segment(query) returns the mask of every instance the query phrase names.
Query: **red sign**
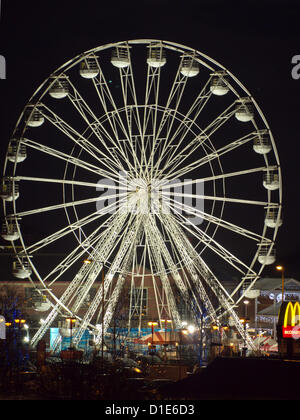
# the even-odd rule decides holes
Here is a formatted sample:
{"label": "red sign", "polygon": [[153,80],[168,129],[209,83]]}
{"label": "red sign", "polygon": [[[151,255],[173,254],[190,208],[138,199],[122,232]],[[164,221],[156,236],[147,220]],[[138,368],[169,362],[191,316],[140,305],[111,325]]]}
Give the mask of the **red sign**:
{"label": "red sign", "polygon": [[300,327],[298,326],[288,326],[284,327],[283,325],[282,329],[282,333],[284,338],[293,338],[295,339],[300,338]]}

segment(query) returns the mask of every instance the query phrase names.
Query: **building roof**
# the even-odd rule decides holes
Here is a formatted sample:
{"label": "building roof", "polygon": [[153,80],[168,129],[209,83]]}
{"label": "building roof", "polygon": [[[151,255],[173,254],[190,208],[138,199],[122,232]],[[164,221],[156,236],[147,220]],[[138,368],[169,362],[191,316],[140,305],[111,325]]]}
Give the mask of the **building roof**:
{"label": "building roof", "polygon": [[269,306],[261,310],[257,313],[257,315],[272,316],[278,316],[282,301],[274,303],[273,303]]}
{"label": "building roof", "polygon": [[[262,278],[256,281],[256,282],[253,288],[255,289],[273,291],[277,290],[281,290],[282,286],[282,279],[277,277],[275,278]],[[291,278],[286,278],[284,281],[284,286],[285,290],[291,290],[300,291],[300,283],[298,280]]]}

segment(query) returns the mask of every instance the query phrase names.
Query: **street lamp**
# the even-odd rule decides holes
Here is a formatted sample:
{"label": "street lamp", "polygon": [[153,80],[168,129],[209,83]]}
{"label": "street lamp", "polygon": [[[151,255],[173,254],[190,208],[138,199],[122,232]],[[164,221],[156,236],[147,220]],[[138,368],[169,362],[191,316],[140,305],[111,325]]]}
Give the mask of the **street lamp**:
{"label": "street lamp", "polygon": [[149,323],[148,321],[148,326],[151,326],[152,330],[152,345],[153,343],[154,328],[155,325],[156,327],[158,324],[157,322],[151,321]]}
{"label": "street lamp", "polygon": [[190,324],[187,328],[188,332],[191,334],[193,334],[195,331],[195,326],[191,325]]}
{"label": "street lamp", "polygon": [[246,343],[246,335],[247,321],[246,316],[245,318],[241,318],[240,321],[244,326],[244,346],[242,350],[244,351],[242,353],[243,357],[246,357],[247,348]]}
{"label": "street lamp", "polygon": [[276,270],[281,272],[282,284],[282,301],[284,301],[284,279],[285,281],[284,276],[284,270],[285,272],[284,266],[280,265],[277,265],[276,268]]}
{"label": "street lamp", "polygon": [[172,345],[171,342],[172,342],[172,338],[171,334],[173,326],[172,327],[172,320],[169,319],[168,318],[167,323],[171,324],[170,326],[170,330],[169,337],[170,346]]}
{"label": "street lamp", "polygon": [[167,338],[166,334],[167,334],[166,324],[167,320],[165,319],[161,319],[161,322],[164,323],[165,335],[164,351],[165,355],[164,356],[166,360],[166,350],[167,342],[166,344]]}
{"label": "street lamp", "polygon": [[245,318],[247,318],[247,307],[249,303],[249,300],[244,300],[243,302],[245,306]]}
{"label": "street lamp", "polygon": [[17,326],[21,326],[21,325],[26,323],[26,320],[22,319],[15,319],[15,323],[19,325]]}
{"label": "street lamp", "polygon": [[151,326],[152,332],[152,347],[151,345],[152,349],[152,361],[153,359],[153,346],[154,326],[157,326],[158,324],[157,322],[151,321],[149,323],[148,321],[148,326]]}
{"label": "street lamp", "polygon": [[20,329],[22,325],[25,326],[26,320],[24,319],[15,319],[14,321],[18,326],[19,332],[20,334]]}
{"label": "street lamp", "polygon": [[166,355],[167,339],[167,325],[165,324],[169,323],[173,322],[172,321],[168,319],[161,319],[161,322],[164,323],[165,335],[165,342],[164,346],[165,350],[165,357],[166,359]]}

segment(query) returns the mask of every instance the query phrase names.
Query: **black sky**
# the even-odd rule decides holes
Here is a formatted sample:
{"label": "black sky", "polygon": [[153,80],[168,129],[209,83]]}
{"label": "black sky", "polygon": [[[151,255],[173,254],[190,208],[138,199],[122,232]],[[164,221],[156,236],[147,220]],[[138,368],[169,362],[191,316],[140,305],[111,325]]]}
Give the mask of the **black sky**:
{"label": "black sky", "polygon": [[[52,71],[77,54],[106,43],[137,38],[152,38],[169,40],[189,46],[207,54],[221,63],[240,79],[254,97],[263,111],[274,135],[280,158],[283,176],[283,210],[284,222],[277,239],[277,250],[278,260],[287,266],[286,275],[300,279],[299,220],[300,86],[300,80],[294,80],[291,75],[291,58],[300,53],[299,11],[298,1],[218,1],[210,0],[166,1],[162,0],[118,1],[95,1],[85,0],[80,3],[67,1],[31,1],[3,0],[0,24],[0,52],[7,60],[7,80],[0,80],[1,115],[0,120],[0,145],[2,166],[8,141],[20,113],[34,91]],[[264,272],[271,275],[273,267]]]}

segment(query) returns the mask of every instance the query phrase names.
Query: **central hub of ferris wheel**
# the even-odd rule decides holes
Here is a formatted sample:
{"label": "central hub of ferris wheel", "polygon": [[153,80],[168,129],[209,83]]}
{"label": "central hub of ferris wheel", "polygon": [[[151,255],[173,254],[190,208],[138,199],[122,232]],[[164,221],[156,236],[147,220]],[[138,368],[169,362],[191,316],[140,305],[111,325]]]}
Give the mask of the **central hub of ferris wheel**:
{"label": "central hub of ferris wheel", "polygon": [[130,202],[135,201],[136,207],[132,208],[131,211],[134,211],[139,214],[150,214],[158,212],[161,206],[162,198],[162,192],[161,187],[165,184],[159,180],[153,180],[151,183],[150,181],[138,178],[140,179],[132,180],[128,184],[129,193],[128,194],[128,199]]}

